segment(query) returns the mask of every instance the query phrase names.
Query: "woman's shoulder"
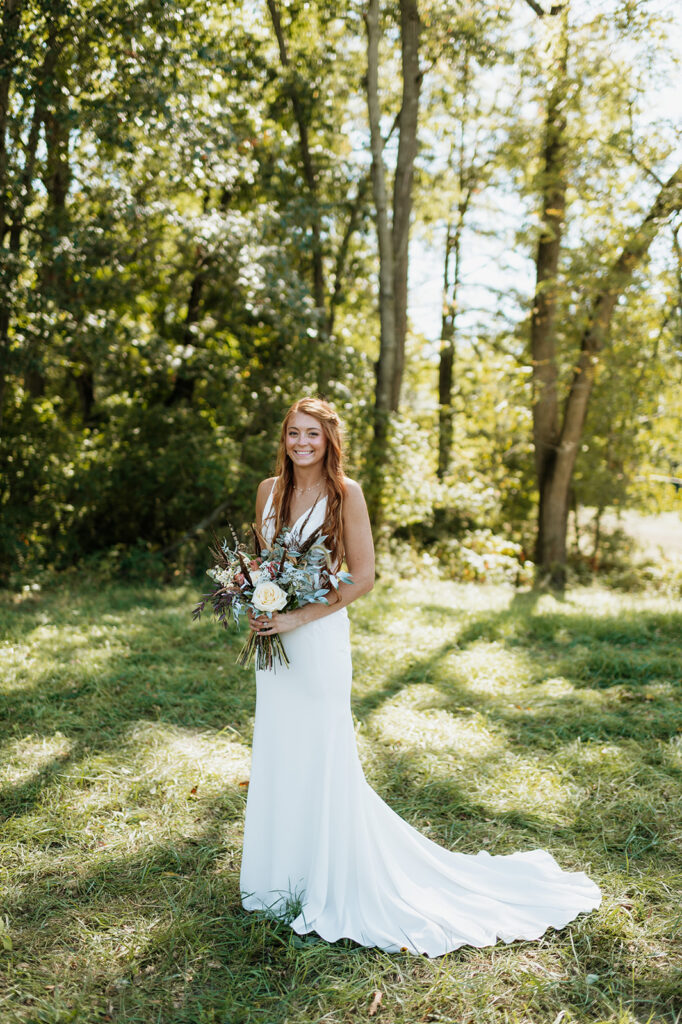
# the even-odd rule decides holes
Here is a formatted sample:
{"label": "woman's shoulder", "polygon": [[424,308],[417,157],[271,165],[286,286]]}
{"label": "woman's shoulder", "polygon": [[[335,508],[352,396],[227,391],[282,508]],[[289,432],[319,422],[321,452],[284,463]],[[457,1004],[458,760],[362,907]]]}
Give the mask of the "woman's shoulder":
{"label": "woman's shoulder", "polygon": [[267,496],[270,492],[277,478],[278,477],[271,477],[265,479],[261,481],[258,487],[258,496],[264,495]]}
{"label": "woman's shoulder", "polygon": [[351,478],[344,477],[345,493],[343,508],[343,521],[347,547],[351,534],[364,538],[362,542],[364,546],[363,551],[368,545],[371,549],[371,528],[367,503],[361,485]]}
{"label": "woman's shoulder", "polygon": [[264,511],[270,497],[276,477],[271,477],[261,481],[258,487],[256,499],[256,509],[257,519],[260,523]]}
{"label": "woman's shoulder", "polygon": [[350,477],[344,476],[343,481],[346,501],[353,505],[364,504],[365,500],[362,488],[360,484]]}

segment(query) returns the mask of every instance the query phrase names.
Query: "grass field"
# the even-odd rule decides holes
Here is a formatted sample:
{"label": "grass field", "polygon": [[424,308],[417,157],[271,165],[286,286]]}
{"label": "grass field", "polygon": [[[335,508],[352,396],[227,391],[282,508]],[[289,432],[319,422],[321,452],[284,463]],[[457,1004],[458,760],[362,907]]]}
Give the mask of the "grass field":
{"label": "grass field", "polygon": [[360,750],[370,782],[396,810],[433,839],[461,852],[549,849],[567,869],[586,870],[604,889],[602,908],[538,942],[459,950],[435,961],[298,937],[284,925],[243,913],[239,903],[238,874],[254,700],[253,676],[233,665],[240,638],[221,633],[210,621],[190,622],[195,590],[122,587],[3,595],[0,599],[2,692],[0,710],[0,1022],[124,1022],[139,1024],[304,1024],[366,1020],[375,990],[383,993],[377,1020],[386,1024],[501,1022],[682,1022],[682,600],[584,589],[569,591],[564,600],[498,588],[425,581],[381,586],[351,607],[355,671],[354,706]]}

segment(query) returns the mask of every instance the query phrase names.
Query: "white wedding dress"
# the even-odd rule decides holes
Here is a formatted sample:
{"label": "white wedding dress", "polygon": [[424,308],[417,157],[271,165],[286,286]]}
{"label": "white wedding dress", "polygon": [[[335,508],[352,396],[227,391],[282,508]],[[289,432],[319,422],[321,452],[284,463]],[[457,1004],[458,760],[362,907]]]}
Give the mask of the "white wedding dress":
{"label": "white wedding dress", "polygon": [[[346,936],[361,945],[438,956],[464,945],[482,947],[503,941],[538,939],[549,926],[560,929],[581,913],[600,905],[600,889],[583,873],[564,873],[550,854],[542,850],[493,857],[485,851],[472,855],[449,851],[423,836],[389,808],[367,783],[358,757],[350,705],[352,671],[348,617],[345,608],[282,635],[290,666],[256,672],[257,700],[240,885],[243,905],[247,910],[265,910],[287,919],[298,934],[314,932],[329,942]],[[272,539],[272,494],[264,511],[264,537]],[[325,502],[320,503],[305,528],[311,531],[323,522]]]}

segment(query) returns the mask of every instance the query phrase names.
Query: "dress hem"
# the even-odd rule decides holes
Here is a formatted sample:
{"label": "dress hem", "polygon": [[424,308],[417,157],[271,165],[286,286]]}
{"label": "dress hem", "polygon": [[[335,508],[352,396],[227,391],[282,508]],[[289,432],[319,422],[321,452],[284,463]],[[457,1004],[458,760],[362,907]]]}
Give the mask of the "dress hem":
{"label": "dress hem", "polygon": [[[388,953],[408,952],[412,955],[425,956],[432,958],[442,956],[466,946],[474,948],[483,948],[494,947],[500,942],[509,945],[514,942],[530,942],[537,941],[550,929],[560,931],[583,914],[589,913],[600,907],[602,900],[601,893],[578,908],[574,908],[527,931],[508,936],[501,933],[491,933],[482,940],[466,937],[447,942],[444,947],[429,946],[421,949],[418,943],[400,945],[396,942],[390,942],[386,946],[351,933],[352,929],[338,931],[313,922],[309,923],[300,915],[289,923],[289,927],[300,936],[315,934],[325,942],[333,943],[346,938],[367,949],[376,948]],[[259,900],[260,906],[247,906],[244,897],[241,904],[247,912],[270,909]]]}

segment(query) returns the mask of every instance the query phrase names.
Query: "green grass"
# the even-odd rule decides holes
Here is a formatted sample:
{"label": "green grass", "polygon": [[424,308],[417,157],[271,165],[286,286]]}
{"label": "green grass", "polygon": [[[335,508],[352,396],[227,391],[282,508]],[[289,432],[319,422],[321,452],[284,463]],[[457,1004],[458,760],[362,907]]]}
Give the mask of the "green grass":
{"label": "green grass", "polygon": [[253,676],[233,665],[241,638],[224,634],[210,621],[190,622],[195,590],[116,587],[1,596],[0,697],[0,1022],[124,1021],[145,1024],[303,1024],[365,1020],[376,988],[384,993],[378,1022],[500,1022],[682,1022],[682,602],[649,595],[628,596],[590,589],[570,591],[564,599],[427,580],[382,586],[351,608],[355,670],[354,703],[358,740],[368,779],[396,810],[436,841],[463,852],[548,848],[567,869],[587,870],[605,891],[601,909],[540,941],[457,951],[435,961],[298,937],[285,926],[241,911],[238,878],[254,701]]}

